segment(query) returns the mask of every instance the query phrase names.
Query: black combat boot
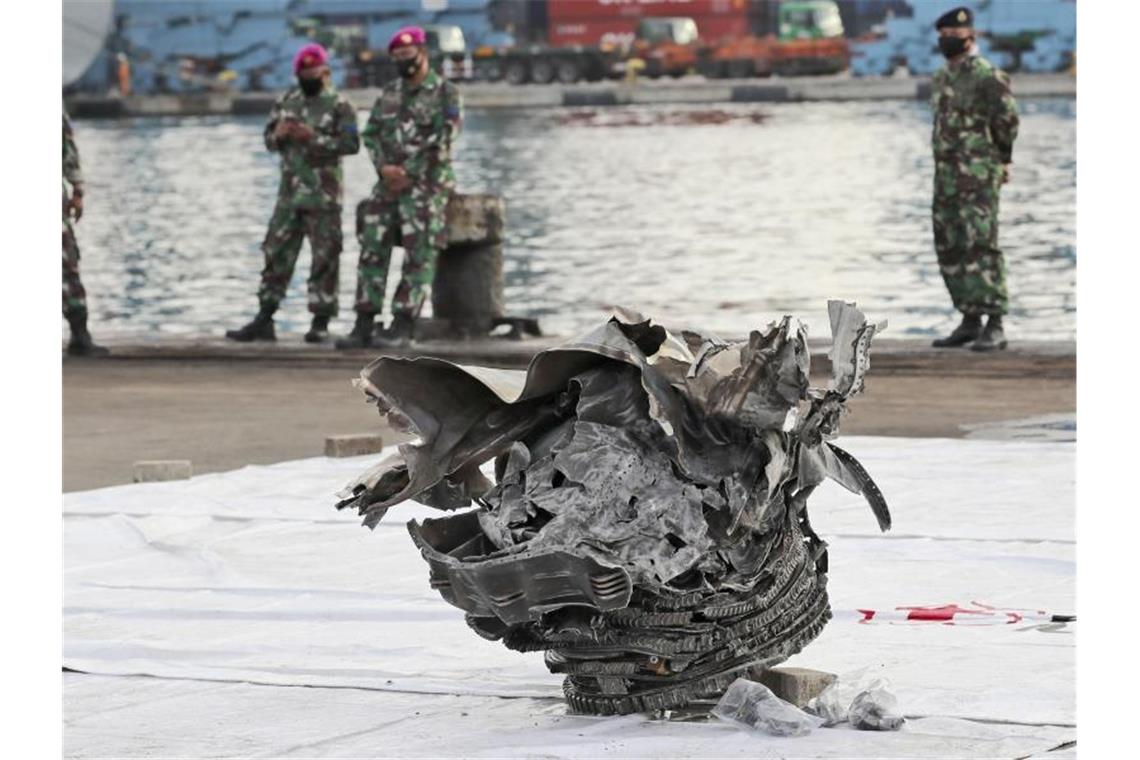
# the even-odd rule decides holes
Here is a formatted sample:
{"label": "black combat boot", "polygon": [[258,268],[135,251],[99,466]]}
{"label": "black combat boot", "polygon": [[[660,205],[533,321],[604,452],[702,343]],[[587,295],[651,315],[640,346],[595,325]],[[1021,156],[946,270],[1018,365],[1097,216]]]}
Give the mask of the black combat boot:
{"label": "black combat boot", "polygon": [[109,349],[95,344],[87,329],[87,310],[77,310],[67,316],[70,329],[70,339],[66,350],[70,356],[104,356],[110,353]]}
{"label": "black combat boot", "polygon": [[949,336],[934,340],[932,344],[935,348],[956,347],[963,346],[977,339],[982,331],[981,317],[977,315],[963,315],[962,321]]}
{"label": "black combat boot", "polygon": [[1002,317],[999,313],[990,315],[984,328],[981,333],[971,345],[971,351],[988,352],[1006,349],[1008,344],[1003,332]]}
{"label": "black combat boot", "polygon": [[328,328],[330,316],[317,314],[313,316],[310,329],[304,336],[304,341],[308,343],[323,343],[329,338]]}
{"label": "black combat boot", "polygon": [[265,341],[276,341],[273,315],[277,306],[263,305],[258,313],[251,322],[239,329],[226,331],[225,338],[240,342]]}
{"label": "black combat boot", "polygon": [[393,314],[393,319],[390,329],[383,334],[373,339],[373,346],[380,348],[405,348],[409,346],[413,338],[414,330],[414,319],[409,312],[398,312]]}
{"label": "black combat boot", "polygon": [[370,313],[357,313],[354,327],[348,335],[335,341],[335,348],[343,350],[369,348],[372,344],[372,335],[374,315]]}

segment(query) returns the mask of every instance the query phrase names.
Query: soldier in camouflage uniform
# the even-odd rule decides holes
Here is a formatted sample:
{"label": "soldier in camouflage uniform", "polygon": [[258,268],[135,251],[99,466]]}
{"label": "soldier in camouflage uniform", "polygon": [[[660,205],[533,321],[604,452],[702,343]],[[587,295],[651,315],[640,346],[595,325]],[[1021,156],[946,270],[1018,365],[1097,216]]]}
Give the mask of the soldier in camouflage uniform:
{"label": "soldier in camouflage uniform", "polygon": [[329,319],[338,312],[339,259],[343,246],[341,218],[343,191],[341,156],[358,153],[360,144],[355,111],[347,99],[340,95],[330,82],[326,51],[317,44],[303,46],[293,61],[299,84],[276,100],[263,134],[266,148],[281,155],[281,177],[277,201],[262,248],[264,263],[258,295],[261,310],[251,323],[240,329],[227,331],[226,337],[238,341],[275,340],[273,316],[289,285],[304,238],[308,237],[313,255],[308,285],[308,307],[314,318],[304,340],[315,344],[327,340]]}
{"label": "soldier in camouflage uniform", "polygon": [[[352,333],[337,342],[337,348],[406,346],[412,338],[414,322],[422,307],[428,286],[434,281],[436,260],[447,239],[445,213],[455,182],[450,153],[462,119],[462,106],[457,87],[430,68],[423,29],[413,26],[396,32],[388,47],[401,76],[384,87],[373,108],[363,134],[363,142],[380,177],[370,197],[361,202],[357,210],[357,236],[361,249],[355,307],[357,318]],[[401,277],[392,301],[392,327],[375,339],[372,334],[375,315],[382,313],[392,245],[402,245],[405,255]]]}
{"label": "soldier in camouflage uniform", "polygon": [[1019,119],[1007,76],[975,52],[973,17],[967,8],[957,8],[938,18],[939,45],[948,63],[934,75],[932,85],[933,135],[932,140],[935,163],[933,206],[933,231],[939,266],[955,307],[963,316],[961,324],[947,337],[934,341],[935,348],[970,345],[973,350],[990,351],[1007,347],[1001,319],[1009,310],[1005,262],[998,244],[998,217],[1000,186],[1007,181]]}
{"label": "soldier in camouflage uniform", "polygon": [[63,314],[70,326],[70,339],[67,348],[68,355],[79,356],[106,355],[109,350],[95,344],[87,329],[87,313],[86,294],[78,272],[80,254],[71,219],[78,223],[83,211],[84,184],[69,116],[64,112],[62,124],[63,158],[63,194],[62,297]]}

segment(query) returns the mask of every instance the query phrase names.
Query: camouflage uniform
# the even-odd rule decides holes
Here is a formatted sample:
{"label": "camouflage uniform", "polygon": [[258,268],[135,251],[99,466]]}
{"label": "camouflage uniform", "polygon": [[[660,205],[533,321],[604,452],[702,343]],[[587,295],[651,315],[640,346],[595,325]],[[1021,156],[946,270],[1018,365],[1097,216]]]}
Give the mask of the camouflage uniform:
{"label": "camouflage uniform", "polygon": [[68,209],[68,202],[70,198],[68,185],[74,188],[83,184],[83,178],[80,168],[78,151],[74,139],[70,121],[65,112],[63,116],[63,232],[62,259],[62,299],[63,315],[67,316],[86,311],[86,302],[85,291],[78,272],[80,254]]}
{"label": "camouflage uniform", "polygon": [[412,185],[397,195],[388,190],[381,177],[370,196],[357,207],[356,230],[361,249],[355,307],[358,314],[376,314],[382,312],[392,246],[399,244],[406,250],[402,273],[393,301],[392,312],[417,315],[435,275],[436,260],[447,239],[445,211],[456,181],[451,162],[451,149],[462,119],[462,103],[457,87],[430,69],[422,83],[414,87],[401,78],[386,85],[373,107],[362,138],[377,171],[385,164],[402,166]]}
{"label": "camouflage uniform", "polygon": [[1005,260],[998,246],[998,211],[1004,164],[1010,163],[1019,122],[1007,75],[979,56],[970,56],[957,64],[948,64],[935,74],[932,83],[933,136],[932,140],[935,163],[933,206],[934,238],[940,269],[956,309],[969,317],[1008,313]]}
{"label": "camouflage uniform", "polygon": [[[343,193],[343,173],[340,156],[358,153],[360,145],[355,109],[330,84],[317,95],[308,98],[295,86],[275,101],[264,134],[266,148],[281,155],[281,177],[277,201],[262,248],[265,262],[258,297],[262,308],[275,307],[285,296],[304,237],[309,237],[313,257],[308,285],[308,308],[313,314],[335,316],[338,309],[339,257],[343,247],[341,216]],[[284,117],[293,117],[315,131],[314,137],[309,142],[300,142],[287,138],[280,142],[272,133]]]}

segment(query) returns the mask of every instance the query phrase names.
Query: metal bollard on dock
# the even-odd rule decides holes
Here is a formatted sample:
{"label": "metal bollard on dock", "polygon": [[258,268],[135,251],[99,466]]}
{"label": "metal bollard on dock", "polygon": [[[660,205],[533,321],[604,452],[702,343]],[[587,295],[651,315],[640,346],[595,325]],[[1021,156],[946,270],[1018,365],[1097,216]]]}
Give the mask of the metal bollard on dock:
{"label": "metal bollard on dock", "polygon": [[501,197],[491,194],[455,194],[449,203],[447,212],[448,246],[441,252],[432,291],[433,319],[445,323],[442,327],[453,335],[470,336],[486,335],[504,314],[502,241],[505,221],[505,206]]}

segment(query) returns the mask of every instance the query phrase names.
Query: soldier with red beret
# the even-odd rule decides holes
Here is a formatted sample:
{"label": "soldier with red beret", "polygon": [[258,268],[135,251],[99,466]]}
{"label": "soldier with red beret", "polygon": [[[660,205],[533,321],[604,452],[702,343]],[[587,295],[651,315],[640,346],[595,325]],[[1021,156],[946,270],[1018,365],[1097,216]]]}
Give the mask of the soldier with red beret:
{"label": "soldier with red beret", "polygon": [[[361,250],[355,303],[356,321],[351,334],[337,341],[337,348],[406,346],[412,339],[414,325],[434,278],[437,258],[447,239],[445,211],[455,184],[451,153],[462,121],[462,103],[457,87],[430,67],[424,30],[413,26],[398,30],[387,47],[400,76],[385,86],[372,109],[362,138],[379,178],[370,196],[358,205],[356,231]],[[373,337],[375,316],[382,314],[392,246],[401,244],[406,254],[391,308],[393,319],[389,329]]]}
{"label": "soldier with red beret", "polygon": [[262,247],[264,263],[258,295],[260,309],[254,320],[240,329],[227,331],[226,337],[235,341],[275,340],[273,315],[287,291],[304,238],[309,238],[312,260],[308,285],[308,307],[313,316],[310,329],[304,337],[306,342],[319,343],[328,339],[328,322],[338,311],[339,257],[343,248],[342,217],[343,183],[341,157],[359,152],[360,143],[355,108],[332,86],[327,51],[318,44],[306,44],[294,55],[293,67],[298,84],[277,99],[264,131],[265,148],[281,156],[281,177],[276,205]]}

